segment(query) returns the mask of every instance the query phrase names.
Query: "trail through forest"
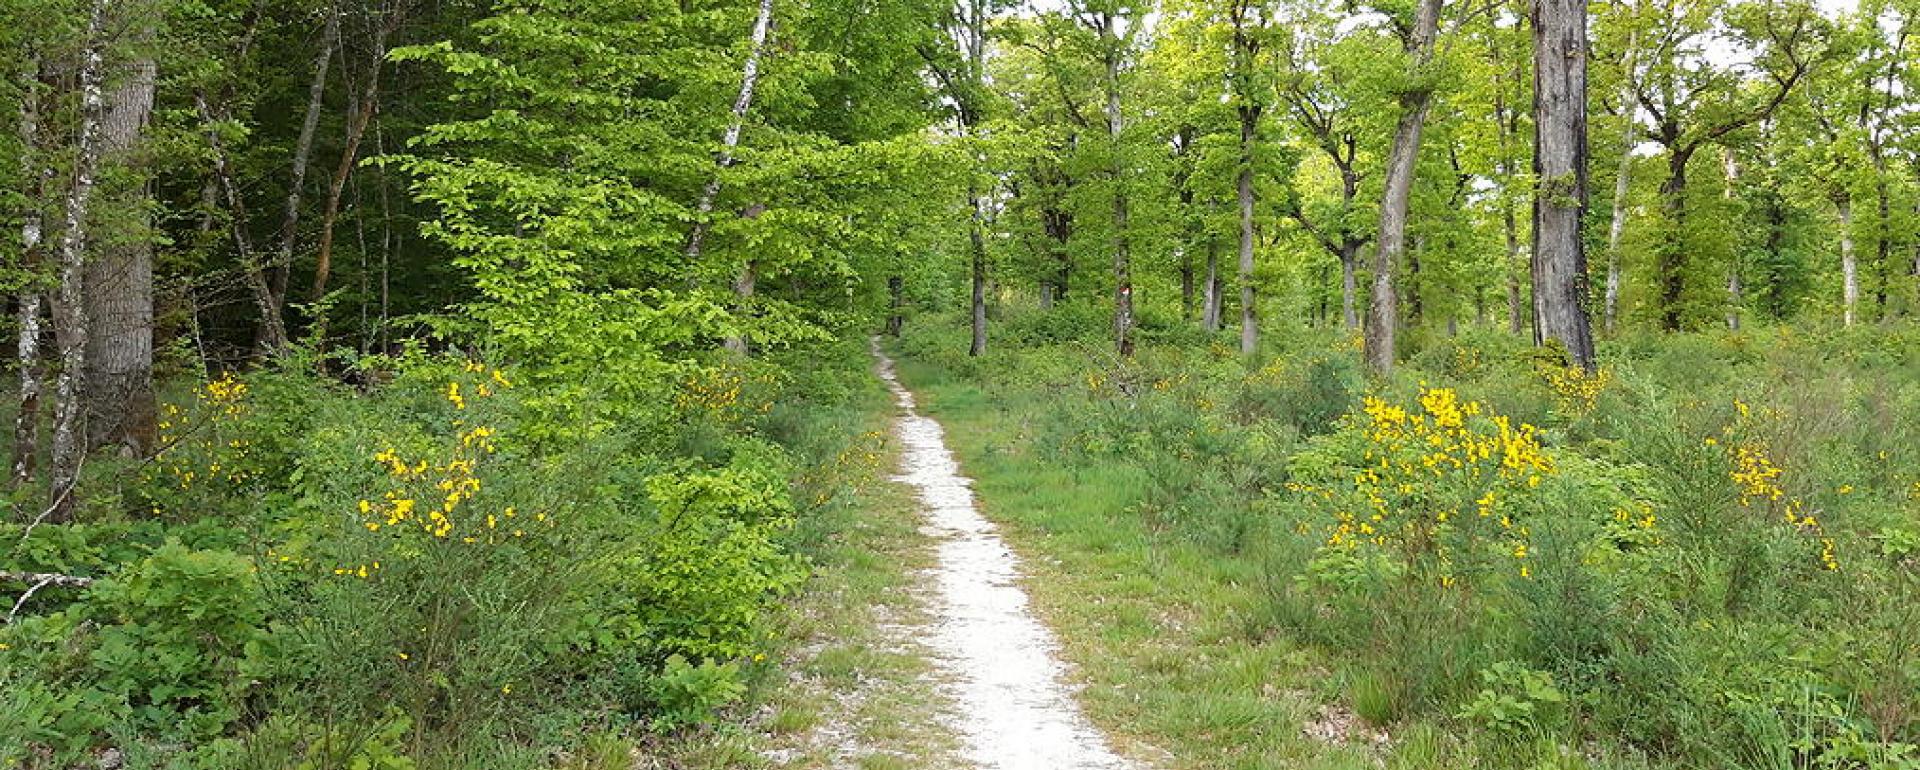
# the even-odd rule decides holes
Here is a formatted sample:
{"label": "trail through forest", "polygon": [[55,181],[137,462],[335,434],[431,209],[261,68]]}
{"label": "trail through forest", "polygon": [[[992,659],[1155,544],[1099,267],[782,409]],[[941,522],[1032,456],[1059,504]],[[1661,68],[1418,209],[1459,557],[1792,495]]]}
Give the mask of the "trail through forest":
{"label": "trail through forest", "polygon": [[1055,654],[1056,644],[1051,632],[1029,611],[1027,595],[1018,584],[1018,560],[975,504],[970,479],[961,475],[938,422],[916,412],[914,395],[900,384],[891,361],[874,342],[879,373],[902,409],[894,430],[902,445],[901,480],[913,488],[924,506],[924,533],[937,540],[937,562],[931,577],[936,589],[933,626],[925,635],[953,703],[952,720],[966,747],[966,755],[978,768],[998,770],[1133,770],[1135,765],[1112,753],[1104,736],[1083,716],[1064,682],[1065,667]]}

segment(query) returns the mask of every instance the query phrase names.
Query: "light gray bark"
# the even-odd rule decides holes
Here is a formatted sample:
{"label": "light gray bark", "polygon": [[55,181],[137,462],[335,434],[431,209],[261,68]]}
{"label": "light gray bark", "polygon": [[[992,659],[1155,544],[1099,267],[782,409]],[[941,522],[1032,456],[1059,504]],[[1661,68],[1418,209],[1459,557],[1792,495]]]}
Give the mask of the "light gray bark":
{"label": "light gray bark", "polygon": [[1587,203],[1586,0],[1537,0],[1533,3],[1535,148],[1533,166],[1536,180],[1531,268],[1535,344],[1557,341],[1564,346],[1572,362],[1591,372],[1596,366],[1587,305],[1587,263],[1581,226]]}
{"label": "light gray bark", "polygon": [[1124,127],[1120,87],[1120,74],[1123,43],[1117,31],[1118,18],[1110,13],[1105,15],[1100,28],[1104,50],[1106,114],[1112,164],[1109,170],[1111,181],[1115,186],[1113,198],[1115,305],[1114,325],[1117,352],[1124,359],[1134,354],[1134,314],[1131,278],[1129,218],[1129,199],[1121,145]]}
{"label": "light gray bark", "polygon": [[101,35],[109,0],[94,0],[78,71],[80,98],[80,124],[74,150],[73,175],[66,195],[63,228],[58,251],[60,285],[53,310],[57,345],[59,349],[61,367],[56,380],[52,444],[50,505],[45,519],[56,522],[69,520],[77,501],[73,488],[87,449],[81,401],[85,386],[88,321],[85,302],[86,248],[90,206],[100,154],[100,126],[104,110],[103,81],[104,56]]}
{"label": "light gray bark", "polygon": [[[1429,83],[1412,84],[1399,98],[1401,111],[1387,163],[1368,322],[1365,337],[1365,358],[1372,371],[1384,375],[1391,371],[1395,362],[1395,342],[1398,308],[1394,279],[1396,267],[1405,249],[1411,191],[1425,118],[1430,108],[1432,91]],[[1432,57],[1434,40],[1437,35],[1441,0],[1421,0],[1405,47],[1411,58],[1412,74],[1421,78]]]}
{"label": "light gray bark", "polygon": [[1202,312],[1202,328],[1208,332],[1216,332],[1221,329],[1223,320],[1223,304],[1222,289],[1218,263],[1219,245],[1217,240],[1210,234],[1208,235],[1205,261]]}
{"label": "light gray bark", "polygon": [[760,0],[755,22],[750,35],[750,46],[743,66],[741,85],[732,108],[729,123],[722,137],[721,148],[716,157],[716,173],[707,183],[696,203],[693,224],[687,240],[685,252],[688,257],[697,259],[701,254],[708,227],[707,218],[711,213],[722,186],[721,171],[731,167],[747,115],[751,107],[769,32],[773,23],[774,0]]}
{"label": "light gray bark", "polygon": [[[85,303],[89,329],[86,351],[86,383],[83,398],[88,449],[116,444],[132,456],[142,456],[154,440],[156,416],[153,383],[153,243],[148,184],[151,175],[143,141],[153,108],[157,78],[157,63],[150,52],[138,51],[120,67],[105,98],[99,149],[102,166],[118,169],[113,180],[101,187],[94,225],[90,233],[91,254],[85,267]],[[129,44],[136,50],[150,45],[154,32],[145,28],[129,34]]]}
{"label": "light gray bark", "polygon": [[[1727,283],[1728,303],[1726,322],[1730,330],[1737,331],[1742,327],[1741,311],[1744,304],[1742,266],[1741,255],[1736,248],[1730,260]],[[1732,150],[1728,148],[1722,148],[1723,166],[1726,178],[1726,185],[1723,191],[1723,198],[1731,203],[1737,196],[1737,188],[1740,178],[1740,172]]]}
{"label": "light gray bark", "polygon": [[1637,30],[1630,32],[1623,63],[1624,73],[1619,99],[1622,116],[1622,152],[1616,171],[1611,207],[1607,246],[1607,262],[1603,306],[1604,328],[1607,334],[1612,334],[1616,324],[1618,303],[1622,277],[1621,245],[1625,227],[1630,190],[1633,150],[1639,127],[1634,99],[1637,58]]}
{"label": "light gray bark", "polygon": [[1238,171],[1236,183],[1239,223],[1238,260],[1241,308],[1240,350],[1243,355],[1252,355],[1257,347],[1258,337],[1257,288],[1254,282],[1255,256],[1255,231],[1254,148],[1261,109],[1251,90],[1251,74],[1259,48],[1259,41],[1251,36],[1247,28],[1252,10],[1246,0],[1239,0],[1233,7],[1234,84],[1240,101],[1236,110],[1240,124]]}
{"label": "light gray bark", "polygon": [[[21,268],[27,275],[27,282],[19,294],[16,315],[18,333],[16,362],[19,380],[14,444],[11,471],[12,484],[17,487],[29,480],[35,469],[39,444],[41,381],[40,343],[42,338],[43,292],[38,275],[43,263],[42,246],[44,237],[43,196],[47,194],[52,170],[42,157],[38,94],[29,84],[21,98],[20,130],[22,178],[26,186],[21,232]],[[20,83],[31,84],[38,75],[38,62],[30,61]]]}

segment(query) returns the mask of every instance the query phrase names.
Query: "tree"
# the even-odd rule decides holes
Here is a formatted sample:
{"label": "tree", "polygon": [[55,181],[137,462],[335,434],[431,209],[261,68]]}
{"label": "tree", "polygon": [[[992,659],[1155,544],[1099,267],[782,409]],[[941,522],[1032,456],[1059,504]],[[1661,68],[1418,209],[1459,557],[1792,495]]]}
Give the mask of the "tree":
{"label": "tree", "polygon": [[1340,264],[1343,326],[1350,331],[1359,329],[1357,274],[1363,248],[1374,238],[1360,199],[1370,169],[1362,163],[1362,139],[1374,133],[1368,130],[1360,108],[1350,94],[1354,58],[1370,54],[1371,41],[1361,36],[1335,37],[1336,22],[1318,9],[1301,8],[1290,26],[1292,34],[1280,39],[1285,48],[1278,57],[1278,97],[1291,125],[1331,166],[1338,198],[1322,204],[1305,186],[1308,174],[1295,175],[1292,193],[1282,201],[1284,213]]}
{"label": "tree", "polygon": [[1232,46],[1231,69],[1228,74],[1235,112],[1239,122],[1239,151],[1236,179],[1236,196],[1239,221],[1239,275],[1241,310],[1240,350],[1245,355],[1254,354],[1257,344],[1257,294],[1254,278],[1255,210],[1254,166],[1258,126],[1265,106],[1256,96],[1255,78],[1257,59],[1262,49],[1266,10],[1253,0],[1233,0],[1229,13],[1232,30]]}
{"label": "tree", "polygon": [[1709,32],[1721,14],[1716,5],[1702,0],[1662,0],[1639,8],[1643,23],[1655,25],[1648,51],[1649,67],[1635,83],[1636,100],[1652,121],[1648,137],[1666,149],[1667,172],[1660,191],[1667,232],[1657,252],[1656,275],[1660,326],[1678,331],[1685,323],[1689,256],[1688,167],[1695,155],[1705,146],[1772,114],[1788,97],[1811,67],[1815,34],[1812,9],[1798,2],[1779,7],[1759,2],[1726,8],[1727,22],[1755,51],[1758,86],[1744,89],[1742,72],[1714,64],[1700,53],[1697,39]]}
{"label": "tree", "polygon": [[75,486],[88,446],[82,420],[89,330],[84,280],[90,208],[102,150],[101,124],[107,108],[103,90],[106,46],[103,33],[109,8],[108,0],[92,0],[76,77],[79,94],[79,126],[73,150],[73,169],[66,192],[61,239],[58,247],[59,289],[52,309],[60,366],[56,381],[50,470],[51,480],[49,519],[56,522],[70,519],[77,500]]}
{"label": "tree", "polygon": [[1385,183],[1380,214],[1372,292],[1364,348],[1368,366],[1379,375],[1391,372],[1395,358],[1395,331],[1398,324],[1398,306],[1394,277],[1395,269],[1405,250],[1411,190],[1419,151],[1421,135],[1434,88],[1426,66],[1432,61],[1442,0],[1419,0],[1412,20],[1396,20],[1408,59],[1408,80],[1398,89],[1399,116],[1385,170]]}
{"label": "tree", "polygon": [[1536,345],[1552,339],[1561,343],[1574,362],[1591,372],[1596,365],[1587,309],[1587,262],[1581,228],[1587,202],[1586,6],[1584,0],[1536,0],[1533,6],[1534,62],[1535,185],[1532,266],[1534,335]]}
{"label": "tree", "polygon": [[[921,46],[922,55],[954,107],[954,118],[958,134],[964,139],[972,136],[986,117],[986,87],[987,27],[992,8],[987,0],[956,0],[945,16],[943,30],[952,47],[936,49],[930,45]],[[988,338],[987,311],[988,258],[985,231],[986,203],[976,179],[967,186],[969,279],[970,283],[970,356],[980,356],[986,352]]]}
{"label": "tree", "polygon": [[1093,53],[1101,65],[1109,161],[1107,172],[1112,188],[1112,234],[1114,289],[1114,330],[1117,350],[1123,358],[1132,357],[1134,350],[1134,305],[1131,256],[1130,199],[1126,149],[1123,144],[1126,125],[1122,105],[1122,74],[1138,28],[1138,18],[1146,9],[1125,0],[1071,0],[1069,11],[1078,22],[1094,34]]}

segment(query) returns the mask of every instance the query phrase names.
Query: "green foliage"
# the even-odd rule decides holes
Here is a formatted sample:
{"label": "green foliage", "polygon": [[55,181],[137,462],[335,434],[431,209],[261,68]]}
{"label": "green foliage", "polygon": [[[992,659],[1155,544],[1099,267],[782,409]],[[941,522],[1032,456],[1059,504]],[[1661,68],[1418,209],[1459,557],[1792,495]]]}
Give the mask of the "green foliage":
{"label": "green foliage", "polygon": [[[968,429],[997,426],[964,456],[988,500],[1042,483],[1073,504],[1019,515],[1044,541],[1138,550],[1146,575],[1177,574],[1220,603],[1219,625],[1177,648],[1209,661],[1159,683],[1218,709],[1231,700],[1232,676],[1216,667],[1277,647],[1313,649],[1312,663],[1289,662],[1331,682],[1320,695],[1397,734],[1423,730],[1477,736],[1456,764],[1578,766],[1565,748],[1659,766],[1905,767],[1915,738],[1917,648],[1912,629],[1914,476],[1909,422],[1890,418],[1914,397],[1908,333],[1879,331],[1869,345],[1818,328],[1776,327],[1733,333],[1628,338],[1606,350],[1609,365],[1596,375],[1571,372],[1497,330],[1439,339],[1409,356],[1416,370],[1360,388],[1353,348],[1329,332],[1306,331],[1243,363],[1234,353],[1171,343],[1143,346],[1135,362],[1113,362],[1095,342],[1039,345],[968,359],[951,343],[953,326],[910,330],[901,343],[911,381],[934,384],[936,413]],[[1144,602],[1143,613],[1172,612],[1193,600],[1114,579],[1110,603]],[[1101,646],[1130,677],[1152,677],[1169,665],[1164,652]],[[1255,583],[1260,611],[1242,617],[1243,581]],[[1132,608],[1095,625],[1117,639]],[[1144,544],[1084,532],[1143,532]],[[1209,571],[1171,566],[1181,558],[1204,560]]]}
{"label": "green foliage", "polygon": [[1486,686],[1467,704],[1459,716],[1494,732],[1512,735],[1522,735],[1538,731],[1554,717],[1568,700],[1548,673],[1529,669],[1516,663],[1503,661],[1481,671],[1479,675]]}
{"label": "green foliage", "polygon": [[675,654],[667,658],[664,668],[651,687],[651,695],[656,707],[655,727],[665,729],[705,723],[713,719],[718,709],[740,698],[747,689],[739,680],[739,673],[734,663],[717,664],[708,659],[697,665],[691,664],[682,656]]}

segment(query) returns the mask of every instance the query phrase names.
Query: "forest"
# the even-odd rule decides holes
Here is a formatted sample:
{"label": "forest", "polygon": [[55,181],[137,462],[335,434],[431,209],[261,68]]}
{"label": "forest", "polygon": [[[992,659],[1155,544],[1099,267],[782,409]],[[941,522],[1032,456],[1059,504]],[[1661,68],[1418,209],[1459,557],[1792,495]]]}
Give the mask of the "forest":
{"label": "forest", "polygon": [[0,550],[0,769],[380,770],[812,768],[1920,770],[1920,0],[0,0],[0,335],[8,346]]}

